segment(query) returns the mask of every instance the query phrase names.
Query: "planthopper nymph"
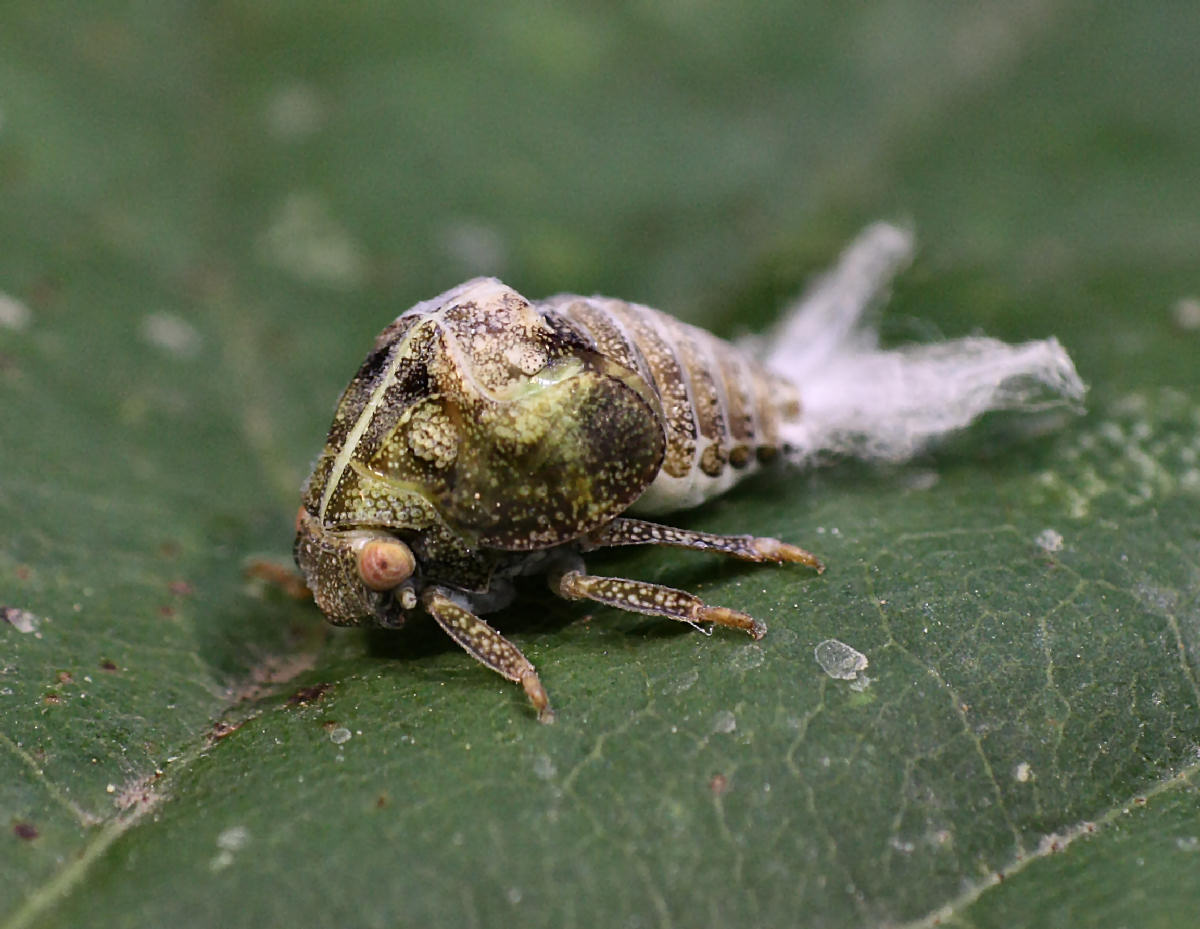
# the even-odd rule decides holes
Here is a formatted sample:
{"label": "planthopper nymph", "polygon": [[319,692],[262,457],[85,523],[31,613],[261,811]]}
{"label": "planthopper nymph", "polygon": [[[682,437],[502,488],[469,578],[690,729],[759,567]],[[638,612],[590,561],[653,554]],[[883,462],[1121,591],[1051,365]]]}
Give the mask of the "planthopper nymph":
{"label": "planthopper nymph", "polygon": [[333,624],[397,627],[422,610],[475,659],[523,688],[543,721],[553,719],[548,697],[531,662],[481,616],[509,604],[517,575],[544,574],[556,594],[695,624],[728,626],[760,639],[767,629],[749,615],[662,585],[588,573],[583,555],[610,546],[657,545],[722,553],[746,561],[824,568],[814,555],[788,542],[750,535],[717,535],[677,528],[646,519],[698,505],[772,461],[804,462],[823,452],[899,461],[991,408],[1022,408],[1080,399],[1084,389],[1067,354],[1054,339],[1014,346],[980,337],[884,351],[863,316],[912,253],[909,232],[880,223],[865,231],[787,315],[771,338],[737,346],[645,306],[609,298],[563,295],[532,302],[494,278],[473,279],[405,312],[384,329],[339,402],[324,448],[305,487],[297,521],[295,558],[321,610]]}

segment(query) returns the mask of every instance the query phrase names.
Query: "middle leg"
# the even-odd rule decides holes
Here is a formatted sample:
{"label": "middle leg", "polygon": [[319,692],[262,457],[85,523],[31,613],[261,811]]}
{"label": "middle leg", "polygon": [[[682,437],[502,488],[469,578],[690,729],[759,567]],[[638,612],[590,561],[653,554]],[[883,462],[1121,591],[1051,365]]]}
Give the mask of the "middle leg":
{"label": "middle leg", "polygon": [[755,639],[761,639],[767,630],[765,624],[744,613],[723,607],[708,605],[690,593],[673,588],[625,578],[591,575],[575,570],[569,570],[562,574],[551,578],[551,587],[554,592],[567,599],[587,599],[633,612],[661,616],[693,624],[712,623],[743,630]]}

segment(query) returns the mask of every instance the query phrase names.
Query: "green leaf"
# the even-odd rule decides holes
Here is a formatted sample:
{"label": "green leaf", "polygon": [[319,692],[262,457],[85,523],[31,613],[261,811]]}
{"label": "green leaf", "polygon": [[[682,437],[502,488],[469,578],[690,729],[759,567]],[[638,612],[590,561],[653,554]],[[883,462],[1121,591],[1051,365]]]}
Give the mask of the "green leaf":
{"label": "green leaf", "polygon": [[[0,872],[0,926],[519,925],[732,926],[1178,926],[1200,910],[1200,375],[1200,122],[1193,65],[1199,14],[1187,4],[824,4],[438,5],[226,3],[9,3],[0,40],[0,555]],[[680,586],[768,621],[761,643],[556,601],[535,586],[496,621],[538,666],[559,713],[556,726],[538,726],[521,691],[482,669],[427,623],[389,635],[328,628],[314,608],[243,572],[255,557],[287,565],[299,485],[321,444],[336,398],[380,328],[401,310],[475,273],[497,273],[531,297],[566,289],[636,298],[727,334],[758,328],[864,224],[881,216],[913,220],[924,248],[892,300],[887,331],[896,341],[983,332],[1014,341],[1058,335],[1091,385],[1086,417],[993,418],[907,467],[774,472],[679,520],[697,529],[773,534],[819,551],[829,572],[746,567],[699,555],[644,551],[596,560],[606,571]],[[813,650],[833,638],[867,656],[866,685],[827,676]]]}

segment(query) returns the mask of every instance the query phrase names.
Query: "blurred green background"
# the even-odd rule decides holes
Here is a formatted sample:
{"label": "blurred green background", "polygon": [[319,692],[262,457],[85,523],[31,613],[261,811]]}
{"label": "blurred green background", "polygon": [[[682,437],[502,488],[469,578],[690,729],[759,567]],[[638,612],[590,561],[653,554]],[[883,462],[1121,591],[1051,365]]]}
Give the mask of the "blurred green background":
{"label": "blurred green background", "polygon": [[[99,2],[8,2],[0,10],[0,678],[0,927],[117,926],[1184,926],[1200,911],[1200,221],[1200,7],[1172,2],[659,3]],[[560,713],[557,726],[537,726],[522,696],[423,625],[390,636],[327,628],[314,608],[243,574],[250,558],[288,562],[297,489],[321,443],[337,396],[381,327],[406,307],[475,274],[496,273],[532,298],[565,289],[638,299],[728,335],[758,329],[869,220],[911,221],[923,246],[915,267],[898,283],[884,330],[895,341],[983,332],[1014,341],[1058,335],[1091,385],[1087,416],[1046,422],[995,417],[907,467],[773,473],[680,520],[698,529],[778,535],[817,550],[831,566],[822,578],[677,553],[637,552],[604,559],[603,570],[685,587],[769,621],[761,643],[556,602],[538,591],[496,619],[538,666]],[[865,690],[824,675],[812,650],[824,638],[845,640],[870,658]]]}

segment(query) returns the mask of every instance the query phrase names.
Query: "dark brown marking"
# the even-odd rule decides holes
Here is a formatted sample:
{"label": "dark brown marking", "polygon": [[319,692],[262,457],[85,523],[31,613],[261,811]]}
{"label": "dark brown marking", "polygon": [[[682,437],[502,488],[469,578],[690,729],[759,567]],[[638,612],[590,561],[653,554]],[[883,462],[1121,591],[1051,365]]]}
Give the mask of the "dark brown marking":
{"label": "dark brown marking", "polygon": [[326,681],[297,690],[287,699],[286,704],[292,706],[305,706],[319,701],[334,686]]}
{"label": "dark brown marking", "polygon": [[700,456],[699,465],[701,471],[708,476],[714,478],[718,477],[723,473],[727,457],[720,445],[714,443],[707,446]]}
{"label": "dark brown marking", "polygon": [[36,839],[39,835],[37,828],[31,823],[23,821],[19,821],[13,824],[13,832],[15,836],[23,840],[31,840]]}

